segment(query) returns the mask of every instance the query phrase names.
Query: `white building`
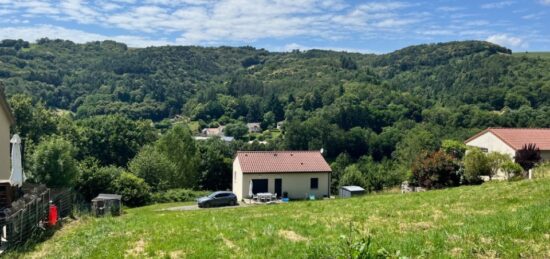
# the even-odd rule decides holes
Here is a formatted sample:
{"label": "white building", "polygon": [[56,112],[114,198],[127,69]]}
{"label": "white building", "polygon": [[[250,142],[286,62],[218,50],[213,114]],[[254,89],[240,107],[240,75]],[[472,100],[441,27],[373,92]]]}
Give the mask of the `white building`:
{"label": "white building", "polygon": [[3,90],[0,85],[0,180],[8,180],[10,177],[10,166],[11,162],[10,155],[10,127],[16,122],[12,114],[5,97]]}
{"label": "white building", "polygon": [[331,172],[332,170],[319,151],[239,151],[233,163],[233,191],[239,200],[248,198],[250,184],[252,181],[252,193],[275,193],[279,196],[286,192],[290,199],[304,199],[312,194],[317,198],[330,197]]}
{"label": "white building", "polygon": [[[465,141],[466,145],[479,148],[485,152],[498,152],[510,155],[510,157],[514,158],[516,151],[521,149],[528,144],[535,144],[541,151],[541,156],[543,160],[550,160],[550,128],[488,128]],[[503,175],[497,175],[498,178]]]}

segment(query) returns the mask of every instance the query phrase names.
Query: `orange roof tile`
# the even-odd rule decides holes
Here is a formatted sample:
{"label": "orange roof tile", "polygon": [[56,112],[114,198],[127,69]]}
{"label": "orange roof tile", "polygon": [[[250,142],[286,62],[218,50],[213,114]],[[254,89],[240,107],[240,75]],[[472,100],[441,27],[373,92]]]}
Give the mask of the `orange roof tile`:
{"label": "orange roof tile", "polygon": [[236,153],[243,173],[294,173],[317,172],[331,172],[332,170],[319,151],[240,151]]}

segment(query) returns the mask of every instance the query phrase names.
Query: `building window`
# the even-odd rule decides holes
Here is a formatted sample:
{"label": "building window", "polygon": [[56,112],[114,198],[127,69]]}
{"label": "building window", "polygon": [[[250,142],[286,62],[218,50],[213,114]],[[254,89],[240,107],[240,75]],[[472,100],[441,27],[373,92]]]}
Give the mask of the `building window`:
{"label": "building window", "polygon": [[310,188],[313,189],[318,189],[318,178],[311,178],[310,181]]}
{"label": "building window", "polygon": [[488,153],[488,149],[486,148],[480,148],[481,151],[485,153]]}

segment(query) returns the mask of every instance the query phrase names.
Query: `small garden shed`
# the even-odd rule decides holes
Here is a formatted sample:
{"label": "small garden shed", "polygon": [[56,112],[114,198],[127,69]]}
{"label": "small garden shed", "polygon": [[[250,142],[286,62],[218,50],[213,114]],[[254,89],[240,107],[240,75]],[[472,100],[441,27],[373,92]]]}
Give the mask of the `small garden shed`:
{"label": "small garden shed", "polygon": [[362,195],[366,192],[365,191],[362,187],[358,186],[342,186],[340,189],[340,197],[343,198],[348,198],[354,196]]}
{"label": "small garden shed", "polygon": [[108,215],[117,216],[121,214],[121,195],[111,194],[99,194],[96,198],[92,199],[92,212],[96,217],[101,216]]}

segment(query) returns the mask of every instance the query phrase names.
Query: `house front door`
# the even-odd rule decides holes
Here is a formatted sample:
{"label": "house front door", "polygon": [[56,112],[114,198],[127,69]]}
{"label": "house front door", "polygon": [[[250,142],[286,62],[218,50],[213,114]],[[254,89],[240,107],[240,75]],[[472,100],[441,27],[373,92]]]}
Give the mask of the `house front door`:
{"label": "house front door", "polygon": [[281,197],[282,193],[282,179],[278,178],[276,179],[275,180],[275,188],[274,186],[275,194],[276,192],[278,198]]}

